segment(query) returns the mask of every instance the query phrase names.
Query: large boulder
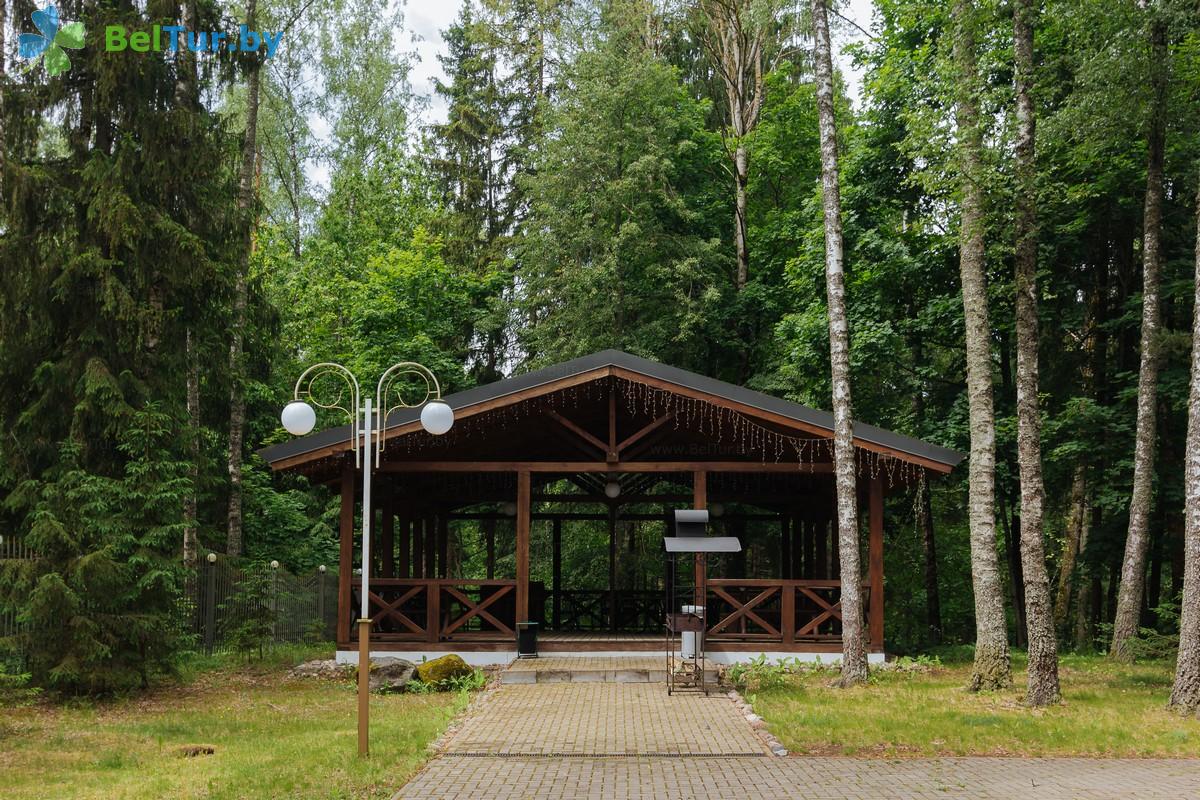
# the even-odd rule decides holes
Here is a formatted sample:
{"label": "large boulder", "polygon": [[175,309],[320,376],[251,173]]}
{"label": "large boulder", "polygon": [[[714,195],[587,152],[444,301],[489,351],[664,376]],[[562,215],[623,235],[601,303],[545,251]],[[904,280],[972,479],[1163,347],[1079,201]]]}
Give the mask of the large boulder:
{"label": "large boulder", "polygon": [[404,659],[391,657],[383,657],[370,661],[369,684],[369,691],[374,692],[396,692],[403,691],[407,685],[413,678],[416,667],[414,663]]}
{"label": "large boulder", "polygon": [[436,684],[452,678],[471,675],[474,670],[461,657],[455,654],[449,654],[418,665],[416,669],[418,678],[423,682],[429,684]]}

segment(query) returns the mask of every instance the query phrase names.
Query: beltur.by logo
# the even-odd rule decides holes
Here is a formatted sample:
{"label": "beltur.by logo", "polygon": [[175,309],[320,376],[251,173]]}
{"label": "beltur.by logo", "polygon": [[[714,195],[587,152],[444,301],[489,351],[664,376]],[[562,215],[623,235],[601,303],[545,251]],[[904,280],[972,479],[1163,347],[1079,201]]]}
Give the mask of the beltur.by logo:
{"label": "beltur.by logo", "polygon": [[161,26],[156,24],[148,30],[130,30],[120,25],[110,25],[105,28],[105,51],[110,52],[120,52],[128,49],[134,52],[158,52],[163,51],[178,52],[183,46],[192,52],[217,52],[222,50],[238,52],[256,52],[263,48],[267,57],[273,56],[283,36],[283,32],[252,31],[245,25],[240,25],[238,34],[228,34],[222,31],[189,31],[178,25]]}
{"label": "beltur.by logo", "polygon": [[84,25],[79,21],[60,26],[59,14],[56,6],[48,6],[42,9],[32,12],[31,18],[35,26],[41,33],[20,33],[18,39],[18,54],[22,59],[31,60],[30,69],[44,56],[44,64],[48,74],[52,76],[65,72],[71,68],[71,62],[63,48],[78,49],[84,47]]}

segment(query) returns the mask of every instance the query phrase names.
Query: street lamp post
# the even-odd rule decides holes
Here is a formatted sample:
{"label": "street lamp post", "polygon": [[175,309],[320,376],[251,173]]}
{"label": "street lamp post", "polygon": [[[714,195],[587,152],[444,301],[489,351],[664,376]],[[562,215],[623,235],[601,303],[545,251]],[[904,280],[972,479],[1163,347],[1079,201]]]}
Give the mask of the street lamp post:
{"label": "street lamp post", "polygon": [[[449,432],[454,420],[453,410],[441,399],[441,388],[434,374],[427,368],[415,362],[399,362],[386,369],[379,378],[373,403],[369,395],[360,403],[360,385],[351,371],[336,363],[324,362],[309,367],[297,380],[293,400],[281,411],[282,426],[293,435],[302,436],[312,432],[316,422],[315,406],[343,412],[350,421],[356,465],[362,467],[362,553],[360,617],[358,621],[359,652],[358,665],[358,745],[360,757],[369,753],[369,642],[371,623],[369,605],[370,543],[372,514],[371,497],[371,473],[381,463],[385,425],[391,413],[403,408],[421,408],[420,419],[423,429],[434,436]],[[395,382],[405,375],[425,380],[426,395],[418,402],[406,402]],[[323,391],[331,378],[343,383],[332,396],[313,393]]]}

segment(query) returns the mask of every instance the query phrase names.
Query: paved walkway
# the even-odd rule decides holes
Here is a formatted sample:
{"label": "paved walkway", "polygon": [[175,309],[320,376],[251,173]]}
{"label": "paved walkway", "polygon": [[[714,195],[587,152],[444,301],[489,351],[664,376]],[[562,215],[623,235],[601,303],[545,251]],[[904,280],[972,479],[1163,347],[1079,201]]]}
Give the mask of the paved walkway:
{"label": "paved walkway", "polygon": [[884,760],[797,756],[775,757],[725,695],[667,695],[662,685],[615,683],[503,685],[477,702],[441,746],[441,752],[396,795],[394,800],[452,798],[475,800],[578,798],[585,800],[690,800],[699,798],[861,800],[967,800],[1200,800],[1200,761],[960,758]]}

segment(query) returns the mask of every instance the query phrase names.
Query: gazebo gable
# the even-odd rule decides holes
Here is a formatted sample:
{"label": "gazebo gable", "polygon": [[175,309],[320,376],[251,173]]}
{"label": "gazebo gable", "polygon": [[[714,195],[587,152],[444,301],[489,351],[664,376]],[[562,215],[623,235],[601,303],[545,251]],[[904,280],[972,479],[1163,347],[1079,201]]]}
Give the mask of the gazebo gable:
{"label": "gazebo gable", "polygon": [[[618,463],[645,457],[685,462],[690,454],[702,453],[707,460],[731,459],[816,466],[831,461],[832,414],[615,350],[607,350],[445,397],[457,415],[454,429],[445,437],[432,437],[421,430],[417,410],[405,409],[392,413],[385,428],[385,460],[463,459],[480,458],[597,460]],[[959,453],[869,425],[855,423],[855,442],[860,454],[860,470],[922,468],[946,473],[963,458]],[[352,448],[349,426],[341,426],[260,451],[274,469],[320,470],[320,461],[331,465]]]}

